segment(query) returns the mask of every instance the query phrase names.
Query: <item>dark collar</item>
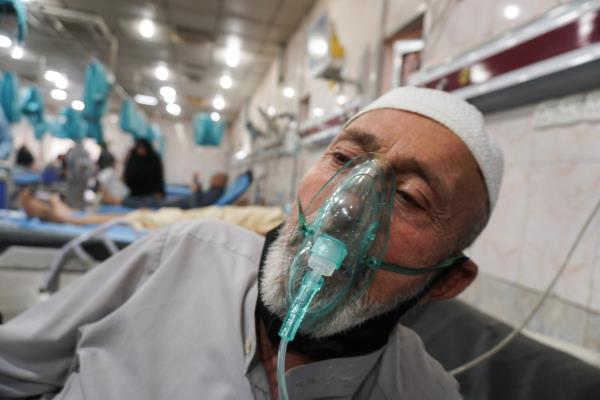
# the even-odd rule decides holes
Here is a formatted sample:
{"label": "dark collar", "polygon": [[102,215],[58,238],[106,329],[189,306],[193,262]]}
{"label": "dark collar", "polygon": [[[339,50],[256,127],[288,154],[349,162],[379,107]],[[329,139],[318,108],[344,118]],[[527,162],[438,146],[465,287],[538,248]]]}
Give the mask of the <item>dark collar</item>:
{"label": "dark collar", "polygon": [[[347,331],[322,338],[315,339],[298,332],[294,340],[287,345],[292,350],[306,355],[317,361],[332,358],[360,356],[370,353],[381,348],[387,343],[389,335],[402,316],[415,305],[431,289],[431,283],[417,295],[388,312],[370,319],[358,326]],[[268,337],[273,346],[278,346],[280,338],[278,333],[282,323],[281,319],[269,311],[262,301],[260,285],[264,263],[269,247],[279,235],[280,226],[267,233],[265,243],[262,251],[259,272],[258,297],[256,311],[256,319],[261,318],[266,328]]]}

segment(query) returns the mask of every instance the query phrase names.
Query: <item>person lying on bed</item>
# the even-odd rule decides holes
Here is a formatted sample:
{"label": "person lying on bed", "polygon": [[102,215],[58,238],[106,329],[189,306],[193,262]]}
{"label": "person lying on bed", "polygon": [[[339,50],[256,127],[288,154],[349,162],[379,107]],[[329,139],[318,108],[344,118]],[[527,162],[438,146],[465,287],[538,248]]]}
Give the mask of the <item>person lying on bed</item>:
{"label": "person lying on bed", "polygon": [[218,219],[236,225],[241,226],[263,235],[284,221],[284,213],[280,207],[249,206],[209,206],[187,209],[172,207],[164,207],[157,209],[140,209],[126,213],[97,214],[91,213],[87,214],[70,208],[63,202],[57,194],[52,194],[47,203],[36,198],[27,190],[20,193],[20,199],[23,209],[28,216],[38,218],[47,222],[66,223],[77,225],[95,225],[117,220],[122,220],[131,224],[136,228],[141,230],[162,228],[173,223],[190,220]]}

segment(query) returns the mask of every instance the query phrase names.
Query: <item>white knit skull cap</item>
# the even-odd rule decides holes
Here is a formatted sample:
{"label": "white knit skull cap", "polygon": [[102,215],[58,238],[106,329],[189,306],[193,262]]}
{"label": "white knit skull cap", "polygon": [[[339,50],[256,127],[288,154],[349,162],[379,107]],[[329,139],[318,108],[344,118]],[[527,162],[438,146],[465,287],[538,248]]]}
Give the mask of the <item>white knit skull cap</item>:
{"label": "white knit skull cap", "polygon": [[447,127],[463,141],[469,149],[477,162],[482,173],[488,192],[490,211],[495,207],[498,197],[502,179],[504,162],[502,151],[494,138],[485,131],[483,117],[479,110],[459,97],[443,91],[424,88],[410,87],[402,87],[393,89],[380,97],[354,115],[345,125],[345,127],[358,117],[370,111],[381,109],[396,109],[416,113],[431,119]]}

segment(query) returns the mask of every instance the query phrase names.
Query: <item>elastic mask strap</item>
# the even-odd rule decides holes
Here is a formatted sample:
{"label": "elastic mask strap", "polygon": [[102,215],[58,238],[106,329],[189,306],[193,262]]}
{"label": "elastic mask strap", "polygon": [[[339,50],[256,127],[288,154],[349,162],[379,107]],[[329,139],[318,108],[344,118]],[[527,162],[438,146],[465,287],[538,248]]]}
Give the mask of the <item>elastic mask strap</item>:
{"label": "elastic mask strap", "polygon": [[422,275],[431,273],[451,267],[457,263],[461,263],[468,259],[463,253],[453,257],[450,257],[438,265],[432,267],[422,268],[418,268],[401,266],[394,264],[382,262],[378,268],[391,272],[407,275]]}

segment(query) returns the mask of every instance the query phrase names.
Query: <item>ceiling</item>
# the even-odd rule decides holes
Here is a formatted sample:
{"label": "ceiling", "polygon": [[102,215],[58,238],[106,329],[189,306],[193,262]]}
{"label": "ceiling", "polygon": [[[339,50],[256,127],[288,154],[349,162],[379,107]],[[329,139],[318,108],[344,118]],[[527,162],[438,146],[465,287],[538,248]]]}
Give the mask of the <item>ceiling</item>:
{"label": "ceiling", "polygon": [[[251,96],[267,69],[313,5],[316,0],[159,0],[149,1],[127,0],[31,0],[27,3],[29,32],[25,45],[25,56],[20,60],[10,59],[8,50],[0,55],[0,67],[15,70],[23,79],[33,81],[50,88],[51,84],[43,80],[44,71],[50,69],[65,73],[72,84],[68,90],[70,100],[80,96],[85,65],[94,56],[114,71],[118,84],[131,96],[138,94],[152,95],[160,99],[159,88],[165,84],[177,89],[177,102],[182,108],[182,117],[190,116],[199,111],[212,111],[212,99],[219,93],[225,98],[226,106],[222,113],[229,119],[233,118],[245,100]],[[225,64],[225,51],[232,39],[240,42],[240,63],[234,69]],[[139,23],[144,17],[155,22],[155,35],[147,40],[139,34]],[[154,68],[163,62],[168,68],[171,75],[165,83],[154,77]],[[165,115],[165,104],[162,100],[156,107],[141,106],[151,117]],[[219,79],[226,71],[233,78],[233,87],[227,91],[219,86]],[[117,110],[119,100],[111,102]]]}

